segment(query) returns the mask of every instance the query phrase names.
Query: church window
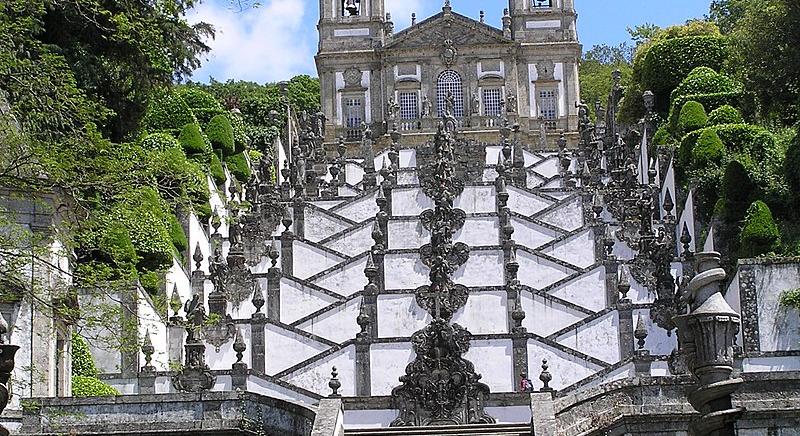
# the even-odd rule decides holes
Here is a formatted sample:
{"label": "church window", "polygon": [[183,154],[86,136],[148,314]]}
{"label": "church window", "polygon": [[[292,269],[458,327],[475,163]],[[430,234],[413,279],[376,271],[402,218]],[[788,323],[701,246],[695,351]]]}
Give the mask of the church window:
{"label": "church window", "polygon": [[399,92],[400,118],[406,120],[411,120],[419,118],[418,99],[416,91]]}
{"label": "church window", "polygon": [[496,117],[502,115],[502,93],[500,88],[484,88],[482,91],[482,96],[484,112],[484,116]]}
{"label": "church window", "polygon": [[538,104],[539,106],[540,118],[546,121],[553,121],[557,119],[557,103],[556,92],[553,90],[541,90],[538,94]]}
{"label": "church window", "polygon": [[347,17],[361,16],[361,4],[362,0],[342,0],[342,16]]}
{"label": "church window", "polygon": [[453,102],[453,112],[455,117],[464,117],[464,107],[463,88],[461,76],[453,70],[447,70],[440,74],[437,83],[437,110],[440,117],[446,114],[448,96],[452,94]]}
{"label": "church window", "polygon": [[553,6],[553,0],[532,0],[532,7],[535,9],[541,9],[552,8]]}
{"label": "church window", "polygon": [[345,124],[347,131],[347,136],[349,139],[360,138],[362,128],[362,124],[364,121],[364,109],[363,98],[359,97],[348,97],[344,99],[344,106]]}

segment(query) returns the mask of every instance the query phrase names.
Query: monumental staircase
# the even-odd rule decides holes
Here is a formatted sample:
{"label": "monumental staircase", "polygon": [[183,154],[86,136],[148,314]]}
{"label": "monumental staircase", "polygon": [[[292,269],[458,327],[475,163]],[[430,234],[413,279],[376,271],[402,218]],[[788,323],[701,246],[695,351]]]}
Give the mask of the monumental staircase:
{"label": "monumental staircase", "polygon": [[394,435],[399,436],[531,436],[531,431],[530,424],[496,424],[492,425],[456,426],[420,427],[411,428],[405,427],[401,427],[366,430],[345,430],[345,436],[390,436]]}

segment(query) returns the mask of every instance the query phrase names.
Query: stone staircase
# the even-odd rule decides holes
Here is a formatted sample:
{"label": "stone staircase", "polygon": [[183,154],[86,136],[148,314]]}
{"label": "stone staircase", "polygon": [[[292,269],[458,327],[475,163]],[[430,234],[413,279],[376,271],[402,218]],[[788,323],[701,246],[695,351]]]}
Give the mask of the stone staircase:
{"label": "stone staircase", "polygon": [[531,436],[531,424],[491,424],[488,425],[452,426],[430,427],[400,427],[376,429],[350,430],[345,431],[345,436],[389,436],[393,435],[412,436]]}

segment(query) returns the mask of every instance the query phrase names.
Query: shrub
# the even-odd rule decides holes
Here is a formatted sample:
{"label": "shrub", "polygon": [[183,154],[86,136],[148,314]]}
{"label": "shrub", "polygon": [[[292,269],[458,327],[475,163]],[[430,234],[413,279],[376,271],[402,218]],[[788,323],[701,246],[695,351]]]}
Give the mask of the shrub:
{"label": "shrub", "polygon": [[674,138],[666,127],[667,126],[663,126],[658,129],[653,137],[653,143],[656,145],[670,145],[676,142]]}
{"label": "shrub", "polygon": [[172,135],[162,132],[158,132],[145,136],[141,141],[141,147],[145,150],[155,151],[164,150],[175,147],[179,144]]}
{"label": "shrub", "polygon": [[672,109],[669,114],[668,119],[668,124],[672,131],[677,131],[680,110],[688,101],[695,101],[702,104],[707,111],[712,111],[722,106],[727,105],[737,106],[742,96],[742,92],[733,92],[729,93],[703,94],[694,94],[678,97],[672,104]]}
{"label": "shrub", "polygon": [[71,352],[72,360],[72,375],[86,377],[97,377],[98,371],[96,367],[87,342],[84,338],[74,332],[72,335],[72,348]]}
{"label": "shrub", "polygon": [[212,145],[213,149],[221,151],[225,157],[235,154],[234,132],[229,117],[222,115],[218,115],[213,117],[207,126],[206,133]]}
{"label": "shrub", "polygon": [[182,97],[192,111],[194,115],[200,123],[207,124],[214,116],[226,113],[224,109],[217,99],[209,93],[199,88],[189,86],[185,86],[178,89],[177,93]]}
{"label": "shrub", "polygon": [[131,275],[135,272],[135,267],[140,261],[130,237],[128,230],[121,223],[113,223],[104,227],[100,233],[97,243],[97,248],[104,262],[115,267],[120,273],[120,278],[124,278]]}
{"label": "shrub", "polygon": [[145,271],[139,275],[139,281],[143,289],[150,295],[156,295],[160,293],[161,280],[160,276],[157,272],[153,271]]}
{"label": "shrub", "polygon": [[250,176],[251,170],[247,161],[243,153],[242,153],[225,158],[228,169],[232,176],[242,183],[246,183]]}
{"label": "shrub", "polygon": [[246,150],[250,143],[250,139],[248,136],[243,118],[238,113],[230,113],[230,119],[233,130],[234,142],[234,154],[242,153]]}
{"label": "shrub", "polygon": [[177,93],[168,93],[160,98],[153,100],[150,104],[142,120],[142,128],[146,131],[154,132],[161,131],[178,132],[187,124],[197,122],[191,110],[184,100]]}
{"label": "shrub", "polygon": [[224,184],[227,178],[223,167],[221,162],[219,158],[216,154],[212,154],[210,160],[210,172],[215,183],[220,186]]}
{"label": "shrub", "polygon": [[94,377],[72,376],[72,396],[77,398],[86,397],[114,396],[121,395],[121,394],[118,390],[104,382]]}
{"label": "shrub", "polygon": [[689,101],[684,105],[680,111],[680,115],[677,130],[683,135],[705,127],[708,119],[703,105],[695,101]]}
{"label": "shrub", "polygon": [[187,156],[198,155],[210,152],[211,148],[204,138],[199,124],[195,123],[191,123],[184,126],[179,136],[178,141],[183,149]]}
{"label": "shrub", "polygon": [[188,248],[188,239],[186,234],[182,225],[175,215],[171,213],[167,214],[168,228],[171,241],[176,250],[180,253],[184,253]]}
{"label": "shrub", "polygon": [[724,220],[730,223],[735,223],[740,221],[744,218],[747,207],[753,199],[756,193],[756,187],[753,183],[747,170],[741,162],[734,159],[729,162],[726,167],[722,185],[722,193],[724,200],[724,210],[721,215]]}
{"label": "shrub", "polygon": [[727,75],[720,73],[709,67],[702,66],[694,69],[672,92],[669,100],[674,101],[683,96],[699,94],[712,94],[741,91],[743,85]]}
{"label": "shrub", "polygon": [[775,223],[771,212],[767,204],[759,200],[755,202],[748,208],[744,225],[741,232],[739,240],[740,244],[740,257],[757,257],[774,251],[780,246],[780,236],[778,228]]}
{"label": "shrub", "polygon": [[663,40],[657,42],[650,47],[642,63],[641,72],[641,79],[642,89],[650,89],[656,94],[659,111],[666,113],[670,103],[669,98],[672,91],[697,67],[703,67],[718,68],[725,63],[729,53],[728,46],[724,38],[716,36],[690,36]]}
{"label": "shrub", "polygon": [[740,111],[731,105],[724,105],[715,109],[709,114],[708,123],[710,126],[730,124],[743,124],[744,120]]}
{"label": "shrub", "polygon": [[126,194],[122,201],[114,206],[109,216],[113,223],[122,225],[127,229],[134,247],[140,259],[137,265],[137,269],[156,270],[168,268],[172,265],[173,245],[167,227],[168,223],[166,206],[156,190],[152,188],[146,187]]}
{"label": "shrub", "polygon": [[788,184],[796,195],[800,194],[800,135],[798,133],[790,144],[786,153],[786,159],[784,163],[784,175]]}
{"label": "shrub", "polygon": [[692,151],[693,166],[698,167],[706,166],[710,162],[719,162],[725,153],[725,146],[717,133],[712,129],[706,129],[701,134]]}

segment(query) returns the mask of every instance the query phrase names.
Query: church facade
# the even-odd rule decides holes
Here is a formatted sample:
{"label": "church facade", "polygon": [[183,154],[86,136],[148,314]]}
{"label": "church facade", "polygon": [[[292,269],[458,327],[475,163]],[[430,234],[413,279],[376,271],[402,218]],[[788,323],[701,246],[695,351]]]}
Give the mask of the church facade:
{"label": "church facade", "polygon": [[319,51],[316,58],[322,93],[322,107],[328,123],[328,142],[339,136],[349,141],[360,140],[364,123],[377,133],[385,133],[395,125],[405,134],[416,135],[419,143],[431,138],[437,119],[446,113],[448,96],[452,97],[453,113],[465,134],[482,138],[481,132],[496,128],[501,117],[507,114],[512,123],[519,123],[521,134],[532,133],[540,144],[543,132],[549,133],[553,145],[560,131],[577,132],[578,68],[581,50],[576,31],[576,14],[573,0],[510,0],[499,29],[486,23],[482,11],[478,20],[456,13],[448,0],[439,14],[418,22],[414,16],[410,28],[397,32],[384,0],[320,0]]}

